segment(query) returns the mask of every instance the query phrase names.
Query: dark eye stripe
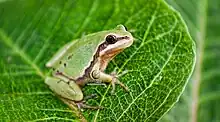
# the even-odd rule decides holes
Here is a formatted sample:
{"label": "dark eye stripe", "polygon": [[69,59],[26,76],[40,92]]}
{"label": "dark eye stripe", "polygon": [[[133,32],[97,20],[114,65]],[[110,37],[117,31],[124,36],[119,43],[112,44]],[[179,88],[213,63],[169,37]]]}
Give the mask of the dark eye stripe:
{"label": "dark eye stripe", "polygon": [[129,39],[129,37],[128,36],[124,36],[122,37],[118,37],[117,40]]}

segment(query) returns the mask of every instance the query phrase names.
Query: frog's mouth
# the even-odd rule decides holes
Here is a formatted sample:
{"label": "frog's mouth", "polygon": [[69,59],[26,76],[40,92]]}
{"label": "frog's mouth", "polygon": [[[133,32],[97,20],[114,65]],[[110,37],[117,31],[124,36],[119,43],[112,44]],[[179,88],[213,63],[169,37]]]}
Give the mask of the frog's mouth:
{"label": "frog's mouth", "polygon": [[115,44],[107,45],[109,46],[100,52],[100,56],[111,54],[111,55],[115,55],[119,53],[125,49],[126,48],[132,45],[133,41],[133,37],[131,35],[130,37],[126,36],[121,36],[123,37],[117,37],[117,42]]}
{"label": "frog's mouth", "polygon": [[132,45],[133,41],[133,37],[131,36],[132,37],[125,36],[123,37],[117,37],[117,41],[118,40],[113,46],[112,44],[112,49],[118,50],[119,49],[124,49]]}
{"label": "frog's mouth", "polygon": [[106,59],[111,59],[119,53],[123,51],[123,49],[119,49],[117,50],[112,50],[107,52],[103,55],[102,56],[101,55],[102,59],[108,60]]}

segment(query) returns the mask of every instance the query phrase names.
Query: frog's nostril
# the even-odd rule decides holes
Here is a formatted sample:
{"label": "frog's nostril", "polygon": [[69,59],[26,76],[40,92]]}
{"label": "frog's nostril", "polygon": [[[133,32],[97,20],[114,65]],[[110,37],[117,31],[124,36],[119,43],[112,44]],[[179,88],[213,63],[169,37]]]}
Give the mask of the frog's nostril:
{"label": "frog's nostril", "polygon": [[121,36],[123,37],[118,37],[117,40],[129,39],[129,37],[127,36]]}
{"label": "frog's nostril", "polygon": [[123,37],[126,39],[129,39],[129,37],[127,36]]}

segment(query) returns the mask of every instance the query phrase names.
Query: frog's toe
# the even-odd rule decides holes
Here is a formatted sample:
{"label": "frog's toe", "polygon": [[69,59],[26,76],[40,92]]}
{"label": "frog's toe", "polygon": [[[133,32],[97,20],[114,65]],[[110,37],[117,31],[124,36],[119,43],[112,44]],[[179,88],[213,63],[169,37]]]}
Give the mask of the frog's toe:
{"label": "frog's toe", "polygon": [[115,84],[118,84],[127,91],[129,91],[129,88],[123,84],[123,83],[119,81],[117,77],[113,77],[111,84],[112,85],[112,89],[111,94],[114,94],[115,92]]}
{"label": "frog's toe", "polygon": [[79,110],[82,110],[83,108],[88,109],[104,109],[104,107],[100,106],[93,106],[85,104],[85,102],[81,101],[83,102],[76,102],[76,104]]}
{"label": "frog's toe", "polygon": [[114,69],[110,74],[113,76],[118,78],[128,73],[130,71],[126,70],[122,71],[123,72],[117,73],[116,69],[115,71]]}
{"label": "frog's toe", "polygon": [[84,97],[84,101],[90,99],[97,98],[98,97],[97,94],[91,94],[89,95]]}
{"label": "frog's toe", "polygon": [[104,83],[100,81],[96,80],[93,81],[95,82],[88,83],[85,85],[91,85],[89,86],[95,85],[93,86],[98,86],[102,85],[102,86],[106,87],[108,86]]}

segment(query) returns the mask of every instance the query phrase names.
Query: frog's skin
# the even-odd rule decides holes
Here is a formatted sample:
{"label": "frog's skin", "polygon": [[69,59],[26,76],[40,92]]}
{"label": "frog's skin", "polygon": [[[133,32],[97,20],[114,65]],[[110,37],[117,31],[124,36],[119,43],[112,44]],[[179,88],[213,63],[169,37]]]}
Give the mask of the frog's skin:
{"label": "frog's skin", "polygon": [[131,34],[127,31],[123,25],[118,25],[115,29],[104,31],[99,32],[87,35],[79,39],[70,42],[63,46],[52,58],[49,62],[47,62],[46,66],[53,69],[52,74],[53,77],[47,77],[44,82],[57,94],[61,97],[70,100],[77,102],[83,100],[83,94],[80,88],[89,82],[95,82],[99,81],[100,82],[111,83],[114,91],[115,84],[119,84],[126,89],[127,89],[122,83],[118,81],[116,76],[112,74],[108,74],[104,73],[104,69],[105,70],[110,60],[112,60],[115,56],[133,43],[133,38]]}

